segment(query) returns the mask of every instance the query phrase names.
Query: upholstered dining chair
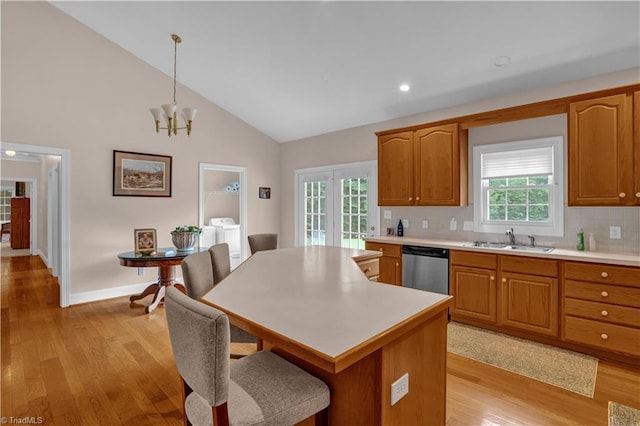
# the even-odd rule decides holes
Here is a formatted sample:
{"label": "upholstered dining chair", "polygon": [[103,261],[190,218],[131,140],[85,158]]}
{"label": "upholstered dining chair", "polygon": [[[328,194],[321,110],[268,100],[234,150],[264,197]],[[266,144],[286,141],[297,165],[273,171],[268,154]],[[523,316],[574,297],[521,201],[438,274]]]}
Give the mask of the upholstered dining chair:
{"label": "upholstered dining chair", "polygon": [[[194,299],[198,299],[214,287],[219,281],[230,273],[230,270],[223,274],[224,276],[216,281],[214,271],[217,269],[220,274],[220,268],[224,269],[223,261],[218,258],[218,254],[225,251],[223,246],[216,249],[216,259],[219,263],[214,266],[213,256],[210,251],[194,253],[189,255],[184,258],[181,264],[183,279],[187,295]],[[243,330],[231,324],[231,341],[235,343],[257,343],[257,338]],[[231,358],[237,359],[245,355],[238,353],[231,353]],[[227,265],[229,262],[228,255],[226,259]],[[261,349],[261,346],[256,349]]]}
{"label": "upholstered dining chair", "polygon": [[[213,285],[217,284],[223,279],[231,273],[230,262],[229,247],[227,243],[219,243],[208,248],[213,271]],[[231,324],[231,341],[237,343],[257,343],[257,349],[262,350],[262,342],[258,341],[257,337]]]}
{"label": "upholstered dining chair", "polygon": [[267,233],[263,234],[256,234],[248,236],[248,240],[250,248],[252,254],[259,251],[270,250],[276,249],[277,245],[278,235],[274,233]]}
{"label": "upholstered dining chair", "polygon": [[326,410],[330,401],[330,391],[325,383],[270,351],[261,351],[230,363],[229,358],[229,322],[226,314],[204,303],[190,298],[173,287],[168,287],[165,298],[165,306],[171,345],[183,388],[183,412],[186,425],[292,425],[316,415],[316,424],[327,421]]}

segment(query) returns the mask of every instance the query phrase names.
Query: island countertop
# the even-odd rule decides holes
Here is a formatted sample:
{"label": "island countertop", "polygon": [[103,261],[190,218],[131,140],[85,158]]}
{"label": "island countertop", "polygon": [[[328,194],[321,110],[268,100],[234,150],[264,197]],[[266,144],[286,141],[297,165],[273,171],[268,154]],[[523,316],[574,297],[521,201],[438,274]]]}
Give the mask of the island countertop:
{"label": "island countertop", "polygon": [[263,251],[255,253],[212,290],[200,299],[228,313],[234,323],[243,328],[296,353],[311,353],[319,359],[313,362],[333,372],[338,372],[387,343],[397,330],[417,324],[449,306],[451,296],[368,281],[352,258],[375,256],[377,252],[320,246]]}

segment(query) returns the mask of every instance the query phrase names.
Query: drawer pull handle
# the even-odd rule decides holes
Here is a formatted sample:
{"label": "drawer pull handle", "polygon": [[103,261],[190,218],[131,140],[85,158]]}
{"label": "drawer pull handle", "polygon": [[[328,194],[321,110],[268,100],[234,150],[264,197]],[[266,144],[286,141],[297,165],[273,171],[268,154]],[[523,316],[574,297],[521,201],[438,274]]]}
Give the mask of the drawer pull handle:
{"label": "drawer pull handle", "polygon": [[370,272],[371,272],[371,268],[367,268],[362,271],[366,274]]}
{"label": "drawer pull handle", "polygon": [[637,192],[636,194],[636,198],[640,198],[640,192]]}
{"label": "drawer pull handle", "polygon": [[606,272],[602,272],[601,275],[601,277],[606,278],[608,277],[608,273]]}
{"label": "drawer pull handle", "polygon": [[379,251],[382,252],[383,252],[383,248],[379,248]]}
{"label": "drawer pull handle", "polygon": [[608,292],[606,291],[602,291],[601,294],[602,297],[608,297]]}
{"label": "drawer pull handle", "polygon": [[490,280],[493,281],[495,280],[495,276],[490,276]]}
{"label": "drawer pull handle", "polygon": [[619,197],[621,198],[625,198],[626,196],[627,195],[623,192],[621,192],[620,194],[619,192]]}
{"label": "drawer pull handle", "polygon": [[602,316],[607,317],[608,315],[608,311],[604,310],[602,310],[601,313]]}
{"label": "drawer pull handle", "polygon": [[600,336],[602,340],[606,340],[608,339],[608,335],[604,333],[602,334],[600,335],[602,336]]}

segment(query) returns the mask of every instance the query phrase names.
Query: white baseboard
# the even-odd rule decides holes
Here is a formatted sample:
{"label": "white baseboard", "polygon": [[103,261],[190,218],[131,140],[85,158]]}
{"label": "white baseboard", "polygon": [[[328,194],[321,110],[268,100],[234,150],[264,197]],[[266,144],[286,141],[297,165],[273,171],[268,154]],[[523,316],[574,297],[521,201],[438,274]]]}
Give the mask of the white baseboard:
{"label": "white baseboard", "polygon": [[37,254],[41,259],[43,262],[47,267],[47,268],[51,268],[51,266],[48,260],[48,259],[41,250],[37,250]]}
{"label": "white baseboard", "polygon": [[[75,293],[71,293],[69,299],[69,304],[72,305],[115,298],[117,297],[128,296],[141,293],[145,288],[157,281],[150,281],[152,282],[134,284],[107,289],[83,292]],[[149,301],[152,299],[149,295]]]}

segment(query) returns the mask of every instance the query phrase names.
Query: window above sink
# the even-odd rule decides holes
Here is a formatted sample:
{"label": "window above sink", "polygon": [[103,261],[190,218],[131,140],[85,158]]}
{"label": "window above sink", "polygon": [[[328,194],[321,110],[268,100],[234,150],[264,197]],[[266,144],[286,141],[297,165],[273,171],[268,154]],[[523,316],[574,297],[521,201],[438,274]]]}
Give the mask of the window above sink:
{"label": "window above sink", "polygon": [[563,208],[564,204],[563,162],[564,140],[562,136],[473,146],[474,229],[477,232],[504,233],[507,228],[517,228],[518,233],[546,236],[563,236],[564,232]]}

